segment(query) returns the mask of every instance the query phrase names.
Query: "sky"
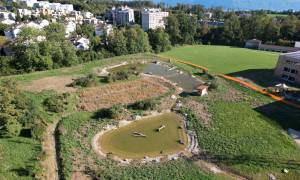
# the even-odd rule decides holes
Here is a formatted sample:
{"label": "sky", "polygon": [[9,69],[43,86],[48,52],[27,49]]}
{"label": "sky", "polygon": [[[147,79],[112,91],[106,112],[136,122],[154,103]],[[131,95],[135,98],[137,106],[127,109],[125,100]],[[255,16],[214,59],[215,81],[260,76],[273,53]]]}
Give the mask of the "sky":
{"label": "sky", "polygon": [[154,2],[163,2],[170,5],[176,5],[176,3],[186,3],[201,4],[205,6],[206,7],[214,7],[221,6],[226,9],[245,10],[256,10],[263,9],[279,11],[292,9],[293,10],[298,11],[296,10],[300,10],[300,0],[183,0],[185,1],[179,0],[154,0]]}

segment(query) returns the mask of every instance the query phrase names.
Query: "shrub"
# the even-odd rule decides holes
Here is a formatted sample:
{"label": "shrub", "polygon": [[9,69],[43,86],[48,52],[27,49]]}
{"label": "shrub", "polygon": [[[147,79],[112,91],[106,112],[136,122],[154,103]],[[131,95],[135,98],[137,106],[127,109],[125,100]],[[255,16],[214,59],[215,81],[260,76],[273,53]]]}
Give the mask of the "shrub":
{"label": "shrub", "polygon": [[148,100],[144,100],[136,102],[129,106],[129,108],[136,110],[154,110],[158,104],[159,102],[155,100],[149,99]]}
{"label": "shrub", "polygon": [[219,83],[217,79],[215,79],[210,82],[209,90],[214,90],[218,89],[219,85]]}
{"label": "shrub", "polygon": [[94,74],[90,74],[86,77],[82,77],[82,78],[75,79],[73,83],[70,84],[71,87],[79,87],[77,86],[84,87],[92,87],[97,85],[98,83],[95,75]]}
{"label": "shrub", "polygon": [[115,119],[119,117],[123,110],[122,106],[120,105],[115,105],[110,108],[102,109],[97,112],[94,117],[96,118],[100,118]]}
{"label": "shrub", "polygon": [[46,99],[45,99],[43,104],[46,110],[50,112],[59,113],[63,112],[68,104],[67,99],[69,96],[69,94],[67,93],[65,93],[61,95],[54,95]]}

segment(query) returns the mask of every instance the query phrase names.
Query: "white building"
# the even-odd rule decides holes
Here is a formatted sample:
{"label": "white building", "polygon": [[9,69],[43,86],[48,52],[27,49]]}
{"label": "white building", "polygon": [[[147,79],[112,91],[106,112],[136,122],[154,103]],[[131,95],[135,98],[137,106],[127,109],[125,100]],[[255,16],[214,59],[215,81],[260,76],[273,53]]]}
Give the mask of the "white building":
{"label": "white building", "polygon": [[123,7],[117,8],[113,7],[112,10],[111,10],[106,13],[106,17],[111,21],[119,25],[125,25],[130,24],[135,22],[134,15],[134,10],[126,6],[121,6]]}
{"label": "white building", "polygon": [[211,19],[213,15],[214,14],[210,12],[206,12],[205,14],[204,12],[204,17],[205,17],[209,19]]}
{"label": "white building", "polygon": [[12,25],[16,23],[16,21],[8,19],[0,21],[2,24],[8,25]]}
{"label": "white building", "polygon": [[38,0],[13,0],[13,2],[23,3],[24,4],[28,7],[33,7],[34,5],[37,1]]}
{"label": "white building", "polygon": [[[46,27],[47,26],[49,26],[49,21],[45,20],[42,20],[42,21],[38,23],[34,22],[30,22],[26,24],[20,24],[14,27],[4,31],[4,33],[6,37],[7,38],[11,40],[15,39],[19,33],[20,33],[22,28],[24,27],[28,27],[38,29],[40,30]],[[44,37],[36,37],[38,38],[37,40],[39,41],[44,39]]]}
{"label": "white building", "polygon": [[70,21],[66,23],[65,26],[65,36],[66,38],[70,37],[70,36],[76,29],[76,23],[75,23],[71,21]]}
{"label": "white building", "polygon": [[15,20],[16,18],[16,17],[15,13],[9,12],[0,12],[0,19],[5,20]]}
{"label": "white building", "polygon": [[82,14],[85,19],[89,19],[93,17],[94,15],[90,12],[83,12]]}
{"label": "white building", "polygon": [[17,11],[21,18],[25,16],[31,16],[32,15],[32,11],[27,9],[18,9]]}
{"label": "white building", "polygon": [[90,40],[86,38],[82,38],[84,37],[81,38],[76,41],[75,41],[74,45],[75,45],[77,50],[89,50],[90,46],[89,48],[90,42]]}
{"label": "white building", "polygon": [[143,9],[145,10],[141,13],[142,19],[142,29],[146,31],[150,29],[165,28],[165,18],[169,16],[169,14],[168,12],[164,12],[159,9]]}

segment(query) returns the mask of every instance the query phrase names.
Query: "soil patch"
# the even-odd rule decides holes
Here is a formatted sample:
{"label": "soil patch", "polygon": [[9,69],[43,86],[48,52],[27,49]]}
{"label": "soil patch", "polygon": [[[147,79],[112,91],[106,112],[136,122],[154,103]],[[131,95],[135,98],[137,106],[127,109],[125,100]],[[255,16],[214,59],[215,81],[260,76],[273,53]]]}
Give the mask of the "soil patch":
{"label": "soil patch", "polygon": [[53,90],[60,93],[68,92],[72,92],[76,91],[76,89],[72,87],[67,87],[67,85],[72,83],[74,77],[68,76],[60,76],[58,77],[48,77],[32,81],[30,84],[23,87],[24,90],[34,92],[40,92],[46,90]]}
{"label": "soil patch", "polygon": [[207,105],[205,104],[200,103],[193,100],[189,100],[186,104],[187,107],[193,111],[196,116],[206,124],[210,124],[209,123],[211,119],[211,115],[207,110]]}
{"label": "soil patch", "polygon": [[142,77],[141,79],[132,81],[112,84],[107,85],[100,87],[96,87],[85,90],[79,95],[80,99],[78,104],[76,105],[79,110],[89,111],[93,111],[104,108],[108,108],[114,105],[119,104],[127,104],[135,102],[141,100],[153,97],[156,97],[168,92],[170,88],[166,86],[166,82],[163,79],[151,77]]}

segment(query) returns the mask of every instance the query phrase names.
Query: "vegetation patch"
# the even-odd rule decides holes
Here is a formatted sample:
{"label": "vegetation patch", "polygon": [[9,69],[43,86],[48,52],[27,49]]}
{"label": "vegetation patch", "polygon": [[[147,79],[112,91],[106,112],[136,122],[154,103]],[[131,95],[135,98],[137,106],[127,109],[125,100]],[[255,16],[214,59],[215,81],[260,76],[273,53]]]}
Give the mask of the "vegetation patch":
{"label": "vegetation patch", "polygon": [[111,84],[99,87],[96,87],[85,90],[79,95],[80,98],[76,108],[87,111],[93,111],[104,108],[109,108],[114,105],[119,104],[128,104],[151,97],[157,97],[169,91],[169,88],[164,85],[165,82],[162,79],[146,77],[141,79],[132,81]]}

